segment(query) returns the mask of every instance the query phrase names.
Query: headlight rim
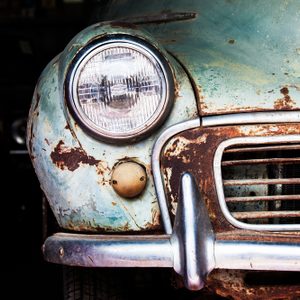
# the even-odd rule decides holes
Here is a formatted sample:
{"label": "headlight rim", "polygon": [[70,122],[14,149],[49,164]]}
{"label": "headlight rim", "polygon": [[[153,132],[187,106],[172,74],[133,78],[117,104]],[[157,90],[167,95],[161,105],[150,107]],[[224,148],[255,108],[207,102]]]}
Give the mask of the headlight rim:
{"label": "headlight rim", "polygon": [[[175,95],[175,81],[173,69],[163,50],[141,36],[134,36],[124,33],[118,34],[110,34],[94,39],[79,50],[69,66],[67,70],[64,82],[64,97],[66,101],[66,106],[74,119],[84,131],[97,140],[113,144],[128,144],[136,142],[149,136],[163,124],[170,112],[173,106]],[[124,136],[119,136],[104,134],[89,125],[88,118],[83,116],[84,113],[78,113],[83,109],[78,109],[78,105],[74,99],[74,76],[80,66],[86,59],[86,57],[103,46],[109,44],[120,43],[124,43],[131,44],[149,53],[159,65],[163,73],[166,87],[165,96],[161,109],[154,119],[152,119],[150,124],[145,123],[139,132]],[[99,49],[97,53],[102,52]]]}

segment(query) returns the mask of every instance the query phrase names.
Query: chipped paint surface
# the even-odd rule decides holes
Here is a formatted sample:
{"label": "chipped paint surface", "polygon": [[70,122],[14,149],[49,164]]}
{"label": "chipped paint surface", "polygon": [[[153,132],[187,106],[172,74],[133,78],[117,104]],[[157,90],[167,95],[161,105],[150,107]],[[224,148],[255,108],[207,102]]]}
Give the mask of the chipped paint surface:
{"label": "chipped paint surface", "polygon": [[[260,136],[273,136],[291,134],[300,134],[300,124],[288,123],[290,124],[264,125],[254,125],[230,126],[192,129],[178,134],[171,138],[163,150],[163,154],[161,162],[162,166],[162,173],[164,178],[171,216],[174,218],[179,196],[179,183],[178,178],[185,172],[189,172],[193,174],[198,183],[201,194],[207,205],[209,213],[214,229],[217,234],[229,232],[232,238],[239,239],[240,230],[235,234],[235,228],[226,220],[221,211],[219,204],[215,186],[213,167],[213,162],[215,151],[221,142],[227,139],[237,137]],[[254,237],[252,234],[250,240],[257,239],[259,235],[257,233]],[[262,172],[256,172],[253,176],[263,176]],[[272,237],[275,241],[278,234],[274,233]],[[244,235],[248,232],[244,230]]]}
{"label": "chipped paint surface", "polygon": [[[268,272],[263,272],[260,276],[259,272],[254,272],[234,270],[214,270],[208,277],[207,284],[209,288],[214,290],[218,294],[229,299],[240,300],[248,299],[251,300],[263,300],[267,299],[274,300],[282,299],[289,300],[299,299],[300,294],[299,281],[295,284],[295,278],[297,273],[292,274],[287,272],[274,273]],[[261,285],[257,279],[257,283],[249,284],[247,280],[250,274],[252,278],[258,277],[261,278]],[[271,277],[275,278],[274,283],[267,281]],[[286,285],[279,282],[286,282]],[[267,284],[263,284],[264,282],[269,282]]]}
{"label": "chipped paint surface", "polygon": [[[191,0],[174,2],[165,0],[141,1],[125,0],[121,2],[111,0],[104,16],[105,20],[123,18],[126,11],[126,20],[134,22],[142,16],[156,16],[160,14],[175,12],[195,12],[195,17],[188,20],[139,25],[144,27],[152,34],[173,54],[185,65],[197,85],[200,110],[203,115],[228,113],[245,111],[282,110],[300,109],[300,92],[299,88],[300,68],[300,2],[296,0],[274,0],[270,1],[260,0],[247,1],[241,0],[230,1],[226,0],[203,0],[199,1]],[[289,100],[281,93],[284,88],[289,88]]]}
{"label": "chipped paint surface", "polygon": [[[153,144],[157,135],[167,127],[175,123],[197,117],[197,106],[191,85],[186,75],[179,65],[165,53],[173,68],[177,88],[177,92],[172,111],[164,124],[157,132],[146,139],[134,144],[121,146],[111,145],[98,141],[87,135],[73,119],[65,105],[63,86],[66,71],[73,57],[84,44],[98,36],[113,32],[134,34],[150,40],[154,44],[150,37],[134,29],[121,27],[117,23],[112,26],[97,24],[78,34],[66,48],[64,52],[50,63],[41,76],[35,92],[29,117],[27,145],[42,188],[59,223],[65,229],[80,231],[136,231],[161,230],[158,205],[153,184],[150,165],[150,158]],[[148,180],[144,192],[133,200],[129,200],[121,197],[114,191],[111,185],[111,176],[113,168],[119,163],[125,161],[135,161],[143,165],[147,173]]]}

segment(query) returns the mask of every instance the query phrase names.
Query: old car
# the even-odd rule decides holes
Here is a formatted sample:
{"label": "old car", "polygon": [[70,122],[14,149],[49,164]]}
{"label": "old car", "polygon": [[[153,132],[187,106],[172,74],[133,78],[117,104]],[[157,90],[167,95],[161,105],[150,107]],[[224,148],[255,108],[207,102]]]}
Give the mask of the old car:
{"label": "old car", "polygon": [[[48,236],[43,245],[44,256],[47,261],[65,266],[65,299],[115,299],[117,288],[109,285],[131,280],[122,271],[139,268],[146,274],[148,270],[174,270],[175,284],[180,287],[182,282],[188,290],[200,291],[204,287],[209,293],[235,299],[293,299],[300,296],[299,276],[300,266],[300,45],[300,3],[296,0],[249,1],[233,0],[144,1],[103,1],[98,14],[100,22],[90,26],[77,34],[60,54],[48,64],[37,83],[28,120],[27,145],[40,184],[59,227],[55,233]],[[119,267],[122,278],[108,271]]]}

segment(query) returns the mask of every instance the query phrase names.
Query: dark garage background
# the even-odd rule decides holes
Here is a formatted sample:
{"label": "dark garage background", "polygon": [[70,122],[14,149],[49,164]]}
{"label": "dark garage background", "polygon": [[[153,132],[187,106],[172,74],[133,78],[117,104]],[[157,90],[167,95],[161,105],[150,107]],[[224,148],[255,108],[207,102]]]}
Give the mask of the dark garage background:
{"label": "dark garage background", "polygon": [[[91,13],[101,1],[88,1],[38,0],[34,1],[26,0],[0,0],[0,81],[1,97],[0,120],[0,145],[2,168],[4,165],[1,188],[1,229],[2,233],[1,252],[1,278],[6,278],[2,282],[3,287],[2,292],[9,299],[61,299],[61,267],[43,262],[40,250],[43,239],[42,216],[42,195],[24,144],[26,120],[35,84],[41,72],[47,63],[62,50],[74,35],[89,24],[95,16]],[[43,291],[42,296],[39,290]]]}

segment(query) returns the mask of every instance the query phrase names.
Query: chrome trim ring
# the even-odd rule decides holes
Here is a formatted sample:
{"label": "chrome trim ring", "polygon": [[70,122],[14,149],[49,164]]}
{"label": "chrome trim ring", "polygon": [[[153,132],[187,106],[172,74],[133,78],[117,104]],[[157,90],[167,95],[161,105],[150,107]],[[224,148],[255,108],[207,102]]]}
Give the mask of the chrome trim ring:
{"label": "chrome trim ring", "polygon": [[[124,34],[114,34],[94,40],[80,50],[73,61],[70,65],[67,73],[64,86],[65,96],[68,106],[72,115],[82,127],[84,130],[95,138],[106,142],[122,144],[128,142],[133,142],[142,138],[152,133],[155,129],[161,125],[168,115],[173,105],[174,95],[174,82],[173,73],[170,65],[165,57],[158,49],[143,39]],[[85,65],[89,60],[100,52],[111,47],[117,47],[119,46],[127,47],[140,53],[146,57],[151,61],[156,63],[161,72],[161,78],[163,85],[162,97],[160,102],[153,114],[146,122],[130,132],[117,134],[112,134],[107,130],[103,129],[87,117],[80,104],[77,94],[77,85],[81,71]]]}

